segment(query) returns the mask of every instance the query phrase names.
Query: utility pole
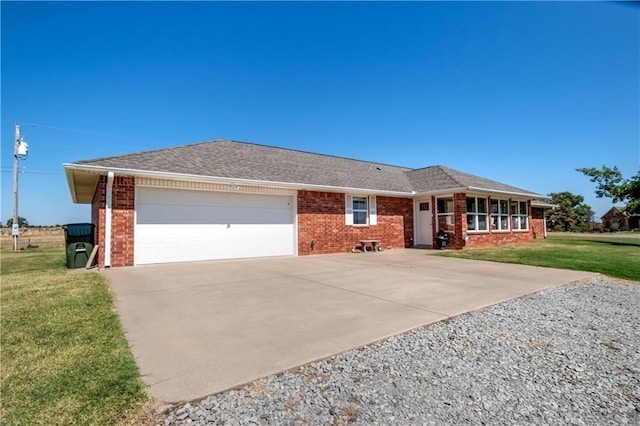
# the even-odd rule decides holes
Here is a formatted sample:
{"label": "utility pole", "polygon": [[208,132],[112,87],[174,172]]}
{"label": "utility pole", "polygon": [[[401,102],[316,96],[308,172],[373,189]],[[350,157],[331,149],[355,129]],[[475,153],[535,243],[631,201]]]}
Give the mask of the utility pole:
{"label": "utility pole", "polygon": [[20,126],[16,121],[15,126],[15,137],[14,156],[13,179],[13,221],[12,225],[13,247],[14,251],[18,251],[19,226],[18,203],[18,184],[19,164],[19,160],[27,156],[29,148],[28,144],[25,142],[21,136],[21,131]]}
{"label": "utility pole", "polygon": [[18,152],[21,141],[21,135],[20,126],[16,121],[15,126],[15,138],[14,153],[13,176],[13,221],[12,225],[13,245],[13,250],[17,252],[18,248],[19,227],[18,218],[18,183],[19,161]]}

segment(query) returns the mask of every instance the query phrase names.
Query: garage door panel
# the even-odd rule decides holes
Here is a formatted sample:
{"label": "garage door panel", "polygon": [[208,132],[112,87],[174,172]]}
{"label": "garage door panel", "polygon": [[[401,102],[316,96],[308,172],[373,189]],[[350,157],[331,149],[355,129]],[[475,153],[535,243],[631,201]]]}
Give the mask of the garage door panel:
{"label": "garage door panel", "polygon": [[146,188],[139,190],[137,202],[137,224],[220,224],[239,223],[250,224],[256,222],[256,214],[259,210],[259,222],[267,224],[292,224],[292,214],[291,197],[259,195],[215,193],[196,191],[172,190],[165,190],[153,188]]}
{"label": "garage door panel", "polygon": [[[148,224],[164,224],[168,225],[173,224],[218,224],[222,225],[231,224],[254,224],[256,221],[256,208],[240,207],[235,208],[214,206],[190,206],[187,210],[184,206],[155,204],[152,209],[150,205],[139,206],[141,213],[138,214],[137,223],[141,225]],[[284,209],[260,209],[260,216],[259,221],[263,224],[292,224],[292,218],[291,205]]]}
{"label": "garage door panel", "polygon": [[139,264],[285,255],[294,255],[294,234],[292,200],[291,196],[267,196],[263,195],[215,193],[180,190],[167,190],[152,188],[139,188],[136,207],[135,263]]}

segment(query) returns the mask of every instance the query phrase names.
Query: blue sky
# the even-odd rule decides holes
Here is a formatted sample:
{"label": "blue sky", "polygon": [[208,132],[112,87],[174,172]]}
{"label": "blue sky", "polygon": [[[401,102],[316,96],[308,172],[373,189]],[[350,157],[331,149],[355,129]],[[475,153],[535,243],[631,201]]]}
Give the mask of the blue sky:
{"label": "blue sky", "polygon": [[12,216],[12,168],[14,122],[20,122],[24,139],[30,144],[29,158],[20,162],[20,215],[40,225],[90,221],[90,207],[72,203],[61,163],[225,138],[412,167],[440,164],[544,194],[566,191],[582,195],[600,217],[611,205],[610,199],[595,199],[593,183],[574,169],[582,167],[618,166],[627,178],[640,169],[640,9],[627,3],[503,2],[344,3],[340,2],[275,3],[163,2],[1,2],[1,50],[2,223]]}

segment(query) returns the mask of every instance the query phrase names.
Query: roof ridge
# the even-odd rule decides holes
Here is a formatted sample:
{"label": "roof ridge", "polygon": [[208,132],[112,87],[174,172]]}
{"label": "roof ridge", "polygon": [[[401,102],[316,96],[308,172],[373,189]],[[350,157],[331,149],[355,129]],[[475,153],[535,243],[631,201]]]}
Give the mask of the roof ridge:
{"label": "roof ridge", "polygon": [[460,172],[460,171],[453,169],[447,167],[442,165],[436,165],[435,167],[439,168],[444,174],[457,184],[463,186],[465,186],[455,178],[449,173],[450,169],[451,171]]}
{"label": "roof ridge", "polygon": [[424,170],[432,168],[434,168],[439,167],[436,165],[429,165],[431,166],[427,166],[416,168],[410,168],[409,171],[412,172],[417,171]]}
{"label": "roof ridge", "polygon": [[242,141],[227,139],[218,139],[210,142],[230,142],[261,147],[270,148],[286,151],[290,151],[299,153],[315,155],[323,157],[328,157],[332,158],[341,159],[363,163],[380,165],[402,169],[409,171],[414,170],[409,167],[380,162],[370,161],[359,159],[341,156],[330,154],[324,154],[316,152],[308,151],[292,148],[286,148],[282,147],[251,142]]}
{"label": "roof ridge", "polygon": [[115,155],[78,161],[77,163],[84,163],[116,159],[122,157],[128,157],[141,154],[155,153],[165,151],[170,151],[178,149],[221,142],[226,142],[280,150],[300,153],[345,160],[353,161],[361,163],[391,167],[405,171],[411,171],[411,168],[387,163],[371,161],[329,154],[324,154],[316,152],[300,150],[300,149],[287,148],[276,146],[230,139],[220,138],[212,140],[186,144],[171,147],[161,148],[139,151],[121,155]]}

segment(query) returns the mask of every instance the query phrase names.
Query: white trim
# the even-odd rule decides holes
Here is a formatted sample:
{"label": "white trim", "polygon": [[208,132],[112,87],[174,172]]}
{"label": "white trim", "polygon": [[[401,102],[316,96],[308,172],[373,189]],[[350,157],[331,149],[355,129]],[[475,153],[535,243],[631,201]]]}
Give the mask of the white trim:
{"label": "white trim", "polygon": [[417,193],[413,194],[413,198],[416,199],[430,196],[434,196],[440,198],[444,195],[448,194],[452,196],[455,193],[467,192],[468,188],[466,187],[457,187],[459,188],[454,188],[432,191]]}
{"label": "white trim", "polygon": [[71,163],[63,163],[64,169],[91,172],[103,172],[113,171],[119,174],[140,177],[158,178],[168,180],[186,180],[200,182],[215,182],[229,184],[242,184],[261,187],[288,188],[299,190],[303,189],[316,191],[361,193],[368,195],[381,194],[400,197],[411,198],[415,195],[411,192],[344,187],[300,183],[257,180],[198,175],[178,173],[151,171],[86,165],[82,165]]}
{"label": "white trim", "polygon": [[376,196],[369,196],[368,199],[369,204],[368,207],[368,224],[372,226],[377,224],[377,211]]}
{"label": "white trim", "polygon": [[[346,210],[346,218],[345,222],[348,226],[361,227],[366,227],[371,226],[370,219],[370,200],[367,195],[359,194],[352,194],[345,198],[349,200],[349,205],[345,204]],[[357,210],[353,209],[353,197],[363,198],[365,201],[365,209],[356,211],[365,212],[365,223],[356,224],[354,218],[354,214],[352,214]]]}
{"label": "white trim", "polygon": [[415,197],[414,196],[413,203],[413,247],[417,247],[418,220],[417,216],[418,214],[419,200]]}
{"label": "white trim", "polygon": [[78,203],[75,185],[75,180],[73,175],[73,171],[70,169],[65,169],[66,178],[67,180],[72,198],[73,203],[76,204]]}
{"label": "white trim", "polygon": [[353,206],[352,195],[346,194],[345,195],[345,225],[348,226],[353,226]]}
{"label": "white trim", "polygon": [[135,253],[135,246],[138,236],[138,229],[137,224],[138,216],[137,218],[138,210],[138,187],[137,182],[134,186],[134,210],[133,231],[134,235],[133,244],[133,266],[137,266],[137,261]]}
{"label": "white trim", "polygon": [[298,222],[297,199],[298,195],[296,190],[294,195],[293,193],[291,197],[292,201],[292,211],[293,225],[294,227],[293,232],[294,236],[293,241],[294,246],[293,247],[293,252],[294,256],[298,256]]}
{"label": "white trim", "polygon": [[[496,198],[490,197],[489,204],[489,221],[490,229],[492,233],[496,233],[511,232],[511,222],[510,205],[511,199],[507,198]],[[491,229],[492,221],[494,217],[498,218],[498,224],[501,224],[500,220],[503,216],[507,218],[507,229],[502,229],[498,227]],[[498,213],[492,213],[491,208],[492,210],[491,202],[495,201],[493,200],[497,201],[498,207]],[[507,213],[502,212],[500,206],[500,201],[506,201],[507,205]]]}
{"label": "white trim", "polygon": [[210,192],[231,192],[255,194],[276,195],[281,195],[292,196],[297,195],[296,189],[243,185],[226,183],[206,182],[196,181],[176,180],[142,177],[136,177],[136,186],[176,189],[198,190]]}
{"label": "white trim", "polygon": [[475,191],[486,193],[504,194],[540,199],[548,199],[549,197],[539,194],[491,189],[469,186],[417,193],[413,191],[395,191],[361,188],[345,187],[299,183],[295,182],[286,182],[207,176],[179,173],[108,167],[71,163],[63,163],[74,202],[76,202],[75,183],[71,177],[69,171],[81,171],[101,174],[111,172],[138,177],[160,178],[166,180],[185,180],[199,182],[216,182],[224,184],[241,184],[262,187],[301,189],[318,191],[359,193],[369,195],[381,194],[385,195],[409,198],[413,198],[431,195],[438,196],[442,194]]}
{"label": "white trim", "polygon": [[[473,195],[470,196],[468,194],[465,198],[465,214],[467,218],[466,228],[469,233],[489,233],[490,224],[489,209],[490,211],[489,200],[486,195],[479,196]],[[468,197],[474,199],[474,204],[476,207],[476,212],[469,212],[467,208],[467,201]],[[485,207],[485,212],[483,213],[478,211],[479,204],[478,200],[483,198]],[[480,219],[483,215],[485,219],[486,229],[479,229]],[[474,229],[469,229],[469,216],[474,217]]]}
{"label": "white trim", "polygon": [[[531,226],[530,222],[532,217],[530,213],[530,207],[528,202],[524,200],[510,199],[510,204],[516,202],[518,207],[518,211],[520,211],[520,203],[525,203],[525,213],[517,213],[519,214],[514,213],[513,209],[511,205],[509,206],[510,212],[510,228],[512,232],[527,232],[530,230]],[[519,226],[521,226],[521,219],[526,217],[526,225],[528,225],[524,229],[520,227],[516,228],[513,227],[513,220],[514,216],[519,218]]]}
{"label": "white trim", "polygon": [[110,170],[107,175],[106,192],[105,219],[105,240],[104,267],[111,267],[111,245],[112,223],[112,203],[114,172]]}
{"label": "white trim", "polygon": [[465,189],[472,191],[477,191],[485,193],[507,194],[512,195],[526,197],[527,199],[536,198],[545,198],[545,196],[540,194],[532,193],[527,193],[508,191],[499,190],[482,188],[470,186]]}
{"label": "white trim", "polygon": [[550,209],[559,207],[559,205],[555,204],[548,203],[537,200],[532,200],[531,203],[531,207],[536,208]]}

